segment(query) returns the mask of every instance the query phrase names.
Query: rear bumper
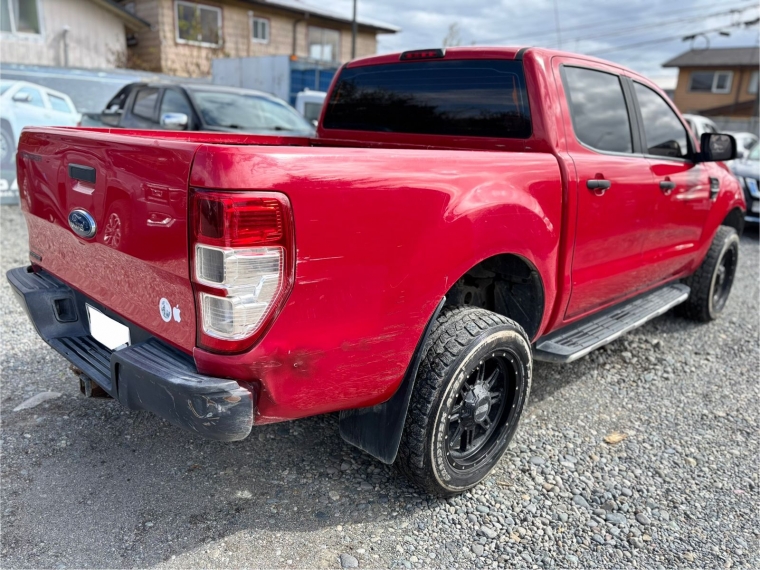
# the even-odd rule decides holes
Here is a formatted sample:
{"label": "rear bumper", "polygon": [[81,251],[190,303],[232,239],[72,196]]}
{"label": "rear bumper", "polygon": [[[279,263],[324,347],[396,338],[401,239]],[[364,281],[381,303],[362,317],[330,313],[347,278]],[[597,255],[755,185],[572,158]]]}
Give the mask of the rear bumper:
{"label": "rear bumper", "polygon": [[[33,274],[30,268],[21,267],[9,271],[6,276],[16,296],[41,338],[128,409],[149,411],[177,426],[209,439],[231,441],[243,439],[251,432],[257,399],[254,392],[242,387],[234,380],[205,376],[198,373],[193,360],[71,288],[44,270]],[[110,317],[129,327],[133,345],[112,352],[90,336],[85,303],[97,308]]]}

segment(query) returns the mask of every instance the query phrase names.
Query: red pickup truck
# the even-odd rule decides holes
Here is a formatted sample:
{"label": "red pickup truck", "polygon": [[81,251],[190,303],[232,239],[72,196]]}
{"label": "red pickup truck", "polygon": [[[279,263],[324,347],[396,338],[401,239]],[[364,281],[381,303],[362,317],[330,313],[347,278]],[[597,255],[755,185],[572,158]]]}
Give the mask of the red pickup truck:
{"label": "red pickup truck", "polygon": [[685,316],[708,322],[720,314],[732,286],[745,205],[741,187],[720,161],[735,157],[736,143],[729,135],[706,134],[697,142],[668,98],[642,75],[601,60],[537,48],[453,48],[377,56],[347,63],[335,77],[315,138],[39,127],[22,132],[17,161],[22,206],[29,232],[30,266],[11,270],[7,277],[41,337],[77,367],[84,392],[101,389],[128,408],[146,410],[202,436],[220,440],[245,439],[253,426],[338,411],[342,437],[386,463],[393,463],[422,489],[445,496],[464,491],[485,478],[509,445],[530,392],[533,359],[568,363],[678,304]]}

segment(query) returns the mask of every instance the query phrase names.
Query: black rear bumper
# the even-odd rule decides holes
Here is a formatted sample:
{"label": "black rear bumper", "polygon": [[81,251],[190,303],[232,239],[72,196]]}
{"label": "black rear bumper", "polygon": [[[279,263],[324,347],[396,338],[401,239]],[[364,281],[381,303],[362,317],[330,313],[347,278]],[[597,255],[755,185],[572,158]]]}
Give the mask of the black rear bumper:
{"label": "black rear bumper", "polygon": [[[171,347],[76,291],[45,271],[32,272],[30,268],[21,267],[8,271],[7,278],[14,292],[42,339],[128,409],[149,411],[176,425],[209,439],[231,441],[244,439],[251,432],[256,401],[255,393],[241,386],[233,380],[205,376],[198,373],[193,361],[189,356]],[[85,302],[130,328],[133,345],[112,352],[90,336]]]}

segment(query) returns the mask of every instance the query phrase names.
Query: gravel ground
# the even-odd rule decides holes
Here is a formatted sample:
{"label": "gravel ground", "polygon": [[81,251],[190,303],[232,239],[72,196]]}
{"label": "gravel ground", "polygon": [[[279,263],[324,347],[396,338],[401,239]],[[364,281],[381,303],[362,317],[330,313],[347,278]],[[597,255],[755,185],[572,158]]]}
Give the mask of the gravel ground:
{"label": "gravel ground", "polygon": [[[391,469],[341,441],[335,415],[258,428],[243,442],[224,444],[197,439],[148,414],[122,410],[113,400],[83,398],[66,362],[39,340],[6,285],[0,286],[2,390],[0,400],[2,415],[2,538],[0,549],[2,567],[277,567],[480,568],[625,567],[760,568],[760,387],[757,374],[759,314],[758,235],[756,230],[742,237],[740,270],[724,317],[704,327],[667,314],[571,366],[536,365],[532,398],[517,435],[495,474],[484,484],[457,499],[439,500],[420,495]],[[18,208],[2,207],[2,271],[26,263],[26,231]],[[60,396],[27,410],[12,412],[14,406],[42,391],[61,392]],[[617,444],[604,442],[614,431],[628,436]]]}

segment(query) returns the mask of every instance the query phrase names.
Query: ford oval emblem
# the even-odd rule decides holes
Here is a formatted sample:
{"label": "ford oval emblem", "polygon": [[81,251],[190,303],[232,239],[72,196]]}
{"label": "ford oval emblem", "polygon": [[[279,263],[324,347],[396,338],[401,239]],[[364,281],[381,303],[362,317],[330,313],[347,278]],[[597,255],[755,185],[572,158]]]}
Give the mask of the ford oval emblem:
{"label": "ford oval emblem", "polygon": [[90,239],[94,237],[96,232],[96,223],[91,214],[82,209],[76,209],[71,211],[68,217],[68,223],[72,230],[79,236],[86,239]]}

